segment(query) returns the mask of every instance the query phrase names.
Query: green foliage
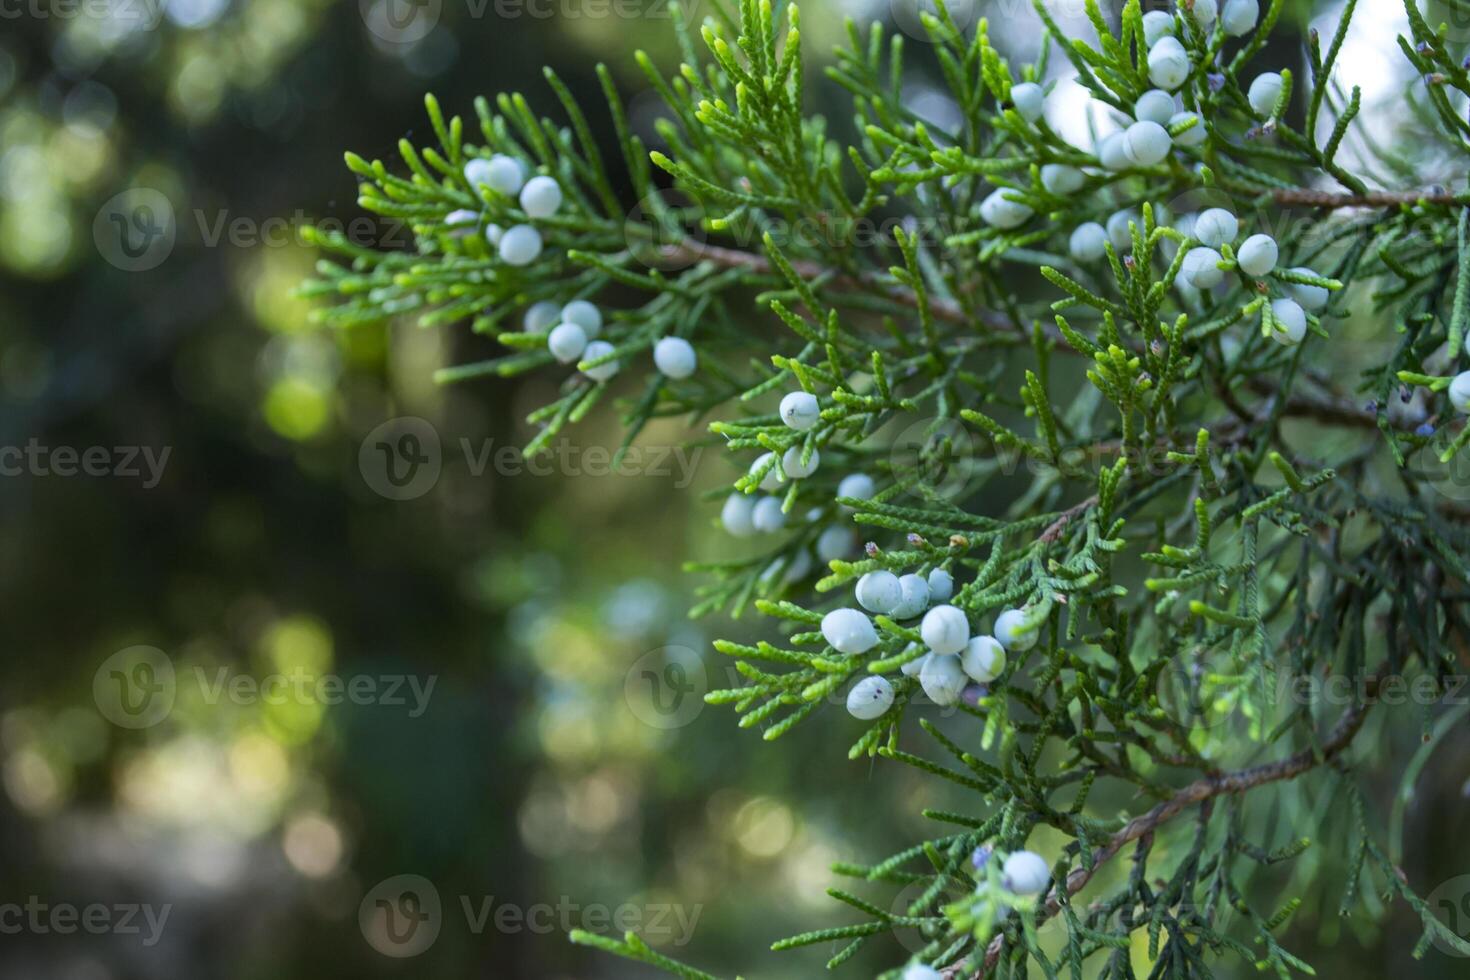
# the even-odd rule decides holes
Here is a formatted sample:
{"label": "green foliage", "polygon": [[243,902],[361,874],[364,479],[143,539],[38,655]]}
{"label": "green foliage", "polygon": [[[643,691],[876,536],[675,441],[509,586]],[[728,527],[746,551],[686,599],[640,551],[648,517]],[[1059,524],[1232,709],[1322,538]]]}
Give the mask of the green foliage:
{"label": "green foliage", "polygon": [[[536,119],[518,94],[478,103],[479,144],[428,100],[438,147],[401,147],[406,178],[349,154],[364,208],[413,222],[418,252],[380,254],[322,237],[343,263],[324,262],[308,293],[340,299],[321,318],[341,326],[412,313],[426,326],[466,320],[513,353],[443,373],[445,382],[547,369],[546,339],[505,322],[539,300],[616,299],[619,310],[603,334],[626,369],[666,335],[697,342],[700,372],[677,382],[650,371],[620,408],[630,442],[653,417],[704,418],[738,464],[731,491],[754,495],[772,473],[789,527],[753,556],[689,565],[707,578],[695,615],[756,610],[773,621],[773,641],[716,643],[743,680],[709,695],[770,741],[823,712],[861,677],[886,676],[897,700],[851,742],[848,754],[894,760],[956,787],[966,811],[927,811],[937,835],[873,864],[833,869],[865,883],[923,887],[902,916],[842,890],[830,894],[859,913],[854,925],[794,936],[776,948],[837,942],[832,967],[889,929],[916,929],[927,944],[916,958],[958,975],[1132,976],[1139,933],[1154,976],[1207,976],[1214,957],[1237,957],[1280,976],[1311,969],[1274,935],[1304,903],[1380,912],[1379,894],[1402,897],[1441,940],[1459,947],[1388,857],[1354,771],[1374,758],[1354,737],[1411,713],[1374,705],[1378,684],[1407,676],[1446,691],[1466,645],[1464,507],[1433,489],[1470,435],[1444,400],[1451,377],[1463,368],[1470,196],[1420,186],[1411,161],[1383,150],[1344,162],[1362,102],[1331,78],[1355,5],[1350,2],[1324,54],[1316,34],[1267,115],[1245,94],[1281,0],[1241,39],[1176,18],[1175,30],[1194,62],[1171,133],[1204,132],[1157,164],[1112,170],[1010,104],[1014,84],[1048,78],[1047,60],[1059,49],[1094,100],[1126,113],[1151,85],[1138,0],[1113,24],[1088,0],[1100,44],[1066,37],[1037,2],[1048,36],[1038,63],[1016,72],[990,43],[985,22],[966,33],[943,8],[925,20],[934,60],[964,121],[941,133],[903,102],[905,39],[853,26],[825,76],[853,97],[848,144],[803,109],[805,76],[797,8],[747,0],[694,26],[675,16],[685,62],[673,77],[636,58],[666,108],[655,153],[633,132],[609,72],[598,68],[623,159],[611,176],[580,109],[549,71],[567,121]],[[877,615],[878,644],[858,655],[833,650],[819,630],[823,615],[868,571],[926,574],[939,568],[955,575],[955,604],[981,632],[999,611],[1019,608],[1037,644],[1013,653],[999,677],[966,693],[945,723],[907,666],[926,654],[917,624]],[[534,220],[548,248],[523,269],[502,264],[479,233],[457,237],[445,227],[447,211],[469,207],[502,226],[530,222],[516,201],[464,181],[467,159],[505,152],[558,179],[568,199],[556,216]],[[1437,128],[1445,153],[1470,154],[1470,127],[1458,111],[1470,77],[1410,2],[1404,53],[1425,80],[1404,101]],[[1228,205],[1248,234],[1271,233],[1282,259],[1266,276],[1244,275],[1230,243],[1219,248],[1225,285],[1200,291],[1180,277],[1193,234],[1179,211]],[[1012,894],[976,848],[1017,851],[1033,837],[1067,843],[1052,857],[1053,887],[1034,900]],[[586,415],[610,385],[574,371],[532,421],[542,426],[533,449]],[[868,539],[864,554],[806,574],[803,560],[824,528],[851,523]],[[1067,250],[1072,229],[1122,213],[1102,264],[1077,260]],[[1308,285],[1331,293],[1298,344],[1277,301]],[[772,407],[779,393],[802,389],[820,398],[820,420],[804,432],[787,427]],[[1034,214],[1008,229],[983,220],[981,200],[997,190]],[[632,937],[621,943],[580,934],[573,938],[694,978]],[[1347,322],[1382,324],[1383,357],[1339,344]],[[1352,682],[1335,703],[1283,694],[1325,676]],[[837,478],[856,471],[877,479],[872,499],[836,498]],[[1087,168],[1075,193],[1048,190],[1045,165]],[[822,463],[815,476],[787,479],[778,460],[789,450]],[[1258,868],[1295,866],[1286,898],[1259,882]],[[629,213],[613,182],[625,180],[639,204]],[[1052,918],[1065,925],[1060,943],[1037,931]],[[1436,424],[1458,435],[1432,450]],[[1131,845],[1130,869],[1107,865]],[[1422,402],[1417,419],[1392,403]]]}

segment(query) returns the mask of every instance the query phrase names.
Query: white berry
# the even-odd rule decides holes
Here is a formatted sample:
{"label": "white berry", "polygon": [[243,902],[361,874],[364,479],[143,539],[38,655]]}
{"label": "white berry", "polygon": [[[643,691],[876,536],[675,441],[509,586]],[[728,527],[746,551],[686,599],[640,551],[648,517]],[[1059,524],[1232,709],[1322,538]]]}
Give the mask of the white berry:
{"label": "white berry", "polygon": [[694,348],[686,339],[678,337],[664,337],[656,343],[653,354],[655,366],[659,372],[670,379],[679,380],[691,376],[697,368],[697,356]]}
{"label": "white berry", "polygon": [[1145,42],[1150,48],[1165,37],[1174,35],[1176,31],[1176,23],[1173,15],[1165,11],[1154,10],[1144,14],[1143,19]]}
{"label": "white berry", "polygon": [[1045,860],[1033,852],[1023,850],[1008,855],[1003,866],[1002,877],[1006,888],[1017,895],[1030,896],[1039,895],[1045,891],[1050,881],[1051,871]]}
{"label": "white berry", "polygon": [[[1288,295],[1309,312],[1318,313],[1324,310],[1330,302],[1331,292],[1324,287],[1301,283],[1286,282],[1282,284]],[[1297,267],[1288,271],[1303,275],[1316,276],[1314,271],[1305,267]]]}
{"label": "white berry", "polygon": [[1140,166],[1153,166],[1166,159],[1172,146],[1172,141],[1167,130],[1159,123],[1148,120],[1133,123],[1124,133],[1124,150],[1131,161]]}
{"label": "white berry", "polygon": [[570,323],[561,323],[551,330],[547,340],[547,348],[560,363],[570,363],[579,359],[588,346],[586,334],[580,326]]}
{"label": "white berry", "polygon": [[1026,613],[1021,610],[1011,609],[1002,612],[996,619],[993,635],[1007,651],[1024,652],[1032,648],[1039,638],[1037,629],[1021,632]]}
{"label": "white berry", "polygon": [[1258,0],[1226,0],[1221,18],[1222,27],[1228,36],[1241,36],[1251,31],[1255,26],[1259,17],[1259,9]]}
{"label": "white berry", "polygon": [[867,500],[872,498],[876,491],[876,487],[872,478],[866,474],[856,473],[844,477],[839,483],[836,493],[836,497],[858,500]]}
{"label": "white berry", "polygon": [[764,533],[773,533],[780,530],[785,526],[786,516],[782,508],[782,502],[780,498],[772,496],[766,496],[757,501],[753,508],[752,515],[752,522],[755,530]]}
{"label": "white berry", "polygon": [[1176,145],[1189,147],[1201,145],[1207,139],[1207,133],[1203,124],[1194,112],[1182,111],[1171,116],[1168,122],[1171,129],[1180,124],[1193,121],[1194,125],[1172,136]]}
{"label": "white berry", "polygon": [[1027,221],[1034,213],[1033,209],[1025,204],[1011,199],[1006,195],[1012,195],[1017,192],[1007,189],[1000,189],[991,193],[980,205],[980,217],[989,225],[1005,230],[1016,228]]}
{"label": "white berry", "polygon": [[901,592],[900,601],[891,614],[894,619],[910,619],[917,616],[927,608],[930,598],[926,579],[916,574],[907,574],[900,577],[899,581]]}
{"label": "white berry", "polygon": [[561,308],[559,304],[551,301],[540,301],[528,308],[523,318],[523,330],[528,333],[539,333],[545,331],[562,320]]}
{"label": "white berry", "polygon": [[1045,93],[1041,86],[1035,83],[1028,82],[1015,85],[1011,88],[1011,99],[1019,115],[1028,122],[1034,122],[1044,115]]}
{"label": "white berry", "polygon": [[[781,475],[782,468],[778,462],[764,472],[759,485],[760,489],[770,492],[776,490],[782,482]],[[753,474],[761,470],[767,463],[775,458],[774,453],[767,453],[761,455],[753,463],[749,473]]]}
{"label": "white berry", "polygon": [[920,634],[925,644],[934,652],[940,654],[958,654],[963,650],[970,637],[970,628],[968,620],[963,611],[951,605],[941,605],[928,610],[921,623]]}
{"label": "white berry", "polygon": [[1170,91],[1178,89],[1188,77],[1192,67],[1187,51],[1176,38],[1166,36],[1161,38],[1150,50],[1147,61],[1149,77],[1153,84],[1159,88]]}
{"label": "white berry", "polygon": [[519,198],[522,210],[531,218],[547,218],[556,213],[563,201],[563,193],[555,178],[543,175],[534,177],[526,183],[520,193]]}
{"label": "white berry", "polygon": [[914,963],[907,966],[900,980],[942,980],[942,974],[927,965],[920,963]]}
{"label": "white berry", "polygon": [[1051,194],[1062,195],[1070,194],[1081,188],[1085,182],[1085,174],[1078,168],[1062,164],[1046,164],[1041,169],[1041,183]]}
{"label": "white berry", "polygon": [[941,568],[935,568],[928,574],[927,581],[931,600],[939,602],[946,602],[952,597],[954,588],[953,578],[950,572]]}
{"label": "white berry", "polygon": [[878,644],[878,636],[869,617],[856,609],[840,608],[826,614],[821,621],[821,631],[826,642],[841,654],[861,654]]}
{"label": "white berry", "polygon": [[859,580],[855,590],[856,601],[864,608],[874,613],[886,615],[891,614],[901,601],[902,593],[898,577],[886,570],[878,570],[864,574]]}
{"label": "white berry", "polygon": [[900,667],[900,671],[904,676],[911,677],[919,677],[931,654],[926,653],[915,659],[906,662]]}
{"label": "white berry", "polygon": [[528,225],[517,225],[506,231],[499,241],[499,254],[502,261],[512,266],[525,266],[534,261],[541,253],[543,246],[542,238],[537,229]]}
{"label": "white berry", "polygon": [[1214,24],[1218,16],[1218,9],[1217,0],[1193,0],[1192,15],[1195,21],[1202,29],[1207,30]]}
{"label": "white berry", "polygon": [[1174,96],[1160,89],[1153,89],[1146,92],[1134,103],[1134,117],[1139,121],[1151,121],[1162,125],[1167,124],[1176,111],[1176,105]]}
{"label": "white berry", "polygon": [[1108,237],[1117,252],[1131,251],[1132,243],[1132,233],[1129,225],[1139,220],[1137,214],[1128,208],[1116,212],[1108,218],[1106,228]]}
{"label": "white berry", "polygon": [[478,212],[467,209],[454,209],[445,216],[445,223],[451,235],[455,237],[462,237],[472,230],[474,226],[478,224],[480,217]]}
{"label": "white berry", "polygon": [[1290,299],[1276,299],[1271,304],[1273,323],[1271,335],[1273,339],[1286,346],[1296,346],[1304,339],[1307,328],[1306,314],[1298,303]]}
{"label": "white berry", "polygon": [[1272,115],[1283,90],[1284,84],[1282,76],[1274,72],[1266,72],[1256,77],[1249,86],[1248,101],[1257,114],[1264,116]]}
{"label": "white berry", "polygon": [[574,300],[561,309],[561,321],[580,325],[588,337],[593,338],[598,336],[603,325],[603,317],[597,306],[587,300]]}
{"label": "white berry", "polygon": [[1448,387],[1448,397],[1451,404],[1456,410],[1464,414],[1470,414],[1470,371],[1457,374]]}
{"label": "white berry", "polygon": [[739,492],[735,492],[728,496],[721,510],[721,522],[725,530],[734,537],[743,538],[754,534],[753,511],[756,501],[752,496]]}
{"label": "white berry", "polygon": [[1258,278],[1266,275],[1274,269],[1280,256],[1277,244],[1269,235],[1258,234],[1246,239],[1241,245],[1236,254],[1237,264],[1243,273]]}
{"label": "white berry", "polygon": [[1221,254],[1212,248],[1202,247],[1189,250],[1181,266],[1180,276],[1200,291],[1208,291],[1223,282],[1223,271],[1217,266],[1222,260]]}
{"label": "white berry", "polygon": [[1069,253],[1075,261],[1086,264],[1098,261],[1105,255],[1105,247],[1107,240],[1107,232],[1103,226],[1095,222],[1088,222],[1081,225],[1072,233],[1069,243]]}
{"label": "white berry", "polygon": [[860,720],[873,720],[883,715],[894,703],[894,692],[890,683],[882,676],[869,676],[860,681],[850,690],[847,701],[847,709],[852,716]]}
{"label": "white berry", "polygon": [[524,181],[523,172],[518,160],[503,154],[497,154],[488,159],[475,159],[468,162],[464,169],[464,176],[472,189],[478,189],[482,184],[499,193],[508,196],[513,196],[520,190]]}
{"label": "white berry", "polygon": [[1235,215],[1225,208],[1210,208],[1199,214],[1195,220],[1193,227],[1193,236],[1202,244],[1216,250],[1227,244],[1233,244],[1239,233],[1239,223]]}
{"label": "white berry", "polygon": [[919,673],[920,683],[926,695],[938,705],[947,706],[956,703],[968,682],[967,678],[960,666],[958,657],[951,655],[931,654],[926,659]]}
{"label": "white berry", "polygon": [[970,639],[961,656],[961,665],[966,674],[978,683],[990,683],[1004,671],[1006,663],[1006,655],[1004,647],[992,636],[977,636]]}
{"label": "white berry", "polygon": [[834,560],[845,558],[852,553],[853,541],[853,532],[845,527],[834,525],[825,529],[819,536],[815,545],[817,557],[825,566]]}
{"label": "white berry", "polygon": [[816,395],[803,391],[794,391],[784,396],[780,404],[779,413],[784,423],[794,430],[803,431],[811,429],[820,419],[820,408]]}
{"label": "white berry", "polygon": [[1097,144],[1096,151],[1100,164],[1106,169],[1112,171],[1121,171],[1127,169],[1133,164],[1126,152],[1123,132],[1115,132],[1102,137]]}
{"label": "white berry", "polygon": [[[620,362],[616,359],[583,370],[584,374],[591,379],[598,382],[606,381],[617,374],[620,368]],[[610,342],[599,340],[595,340],[587,344],[582,357],[583,361],[590,361],[598,359],[612,353],[615,348]]]}
{"label": "white berry", "polygon": [[811,475],[818,467],[820,459],[820,454],[818,450],[813,448],[808,459],[803,461],[804,452],[802,446],[796,445],[787,449],[782,458],[781,466],[787,477],[791,479],[802,479]]}
{"label": "white berry", "polygon": [[498,248],[505,234],[505,229],[497,223],[491,223],[487,225],[484,233],[486,241],[493,247]]}

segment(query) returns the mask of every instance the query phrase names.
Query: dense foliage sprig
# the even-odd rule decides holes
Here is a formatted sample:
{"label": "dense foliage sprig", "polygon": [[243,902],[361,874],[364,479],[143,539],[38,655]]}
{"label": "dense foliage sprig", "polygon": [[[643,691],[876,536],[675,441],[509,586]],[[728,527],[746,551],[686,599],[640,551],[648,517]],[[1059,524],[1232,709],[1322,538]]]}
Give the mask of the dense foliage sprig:
{"label": "dense foliage sprig", "polygon": [[[1360,730],[1422,722],[1374,705],[1380,685],[1409,678],[1447,690],[1467,653],[1465,510],[1436,489],[1469,439],[1463,336],[1470,313],[1470,193],[1445,186],[1359,132],[1360,91],[1341,92],[1332,77],[1356,4],[1349,0],[1333,38],[1309,37],[1302,73],[1255,64],[1283,2],[1193,0],[1171,15],[1128,2],[1113,22],[1088,0],[1097,44],[1067,37],[1037,2],[1047,34],[1038,63],[1014,70],[979,27],[963,32],[942,6],[923,23],[959,122],[942,130],[904,101],[904,38],[853,25],[826,78],[852,95],[850,124],[806,115],[799,11],[743,0],[737,13],[718,6],[697,31],[675,10],[684,63],[672,78],[636,56],[666,110],[653,153],[632,130],[609,71],[598,69],[623,158],[616,175],[603,159],[582,110],[548,69],[566,120],[537,119],[519,94],[477,103],[478,143],[428,99],[437,147],[400,146],[407,176],[349,154],[365,209],[413,223],[419,250],[383,254],[319,235],[344,263],[323,263],[308,293],[341,299],[322,319],[345,326],[412,313],[426,327],[467,320],[513,353],[441,372],[444,382],[577,365],[555,400],[533,414],[533,452],[595,408],[618,373],[651,367],[621,410],[629,444],[652,417],[707,418],[738,467],[721,518],[731,534],[769,543],[754,556],[691,564],[708,578],[695,615],[754,608],[775,621],[771,642],[717,644],[744,683],[709,695],[773,740],[836,701],[862,721],[849,756],[876,755],[915,767],[972,795],[965,812],[927,811],[937,835],[872,864],[837,866],[840,876],[921,889],[902,915],[835,888],[859,921],[776,945],[836,944],[835,967],[879,932],[912,927],[926,942],[904,976],[1067,975],[1133,976],[1132,934],[1145,933],[1153,976],[1205,976],[1215,956],[1238,956],[1281,975],[1308,968],[1273,935],[1303,902],[1378,909],[1378,892],[1408,901],[1433,937],[1469,953],[1397,871],[1353,771],[1374,761]],[[1469,74],[1408,0],[1412,37],[1399,40],[1422,80],[1403,99],[1451,174],[1470,151]],[[1057,52],[1117,128],[1077,147],[1050,126],[1044,107]],[[1043,825],[1067,841],[1032,889],[1013,860]],[[703,977],[641,944],[576,937],[688,977]],[[1251,871],[1290,860],[1294,895],[1273,903]],[[1338,336],[1371,321],[1385,353],[1368,356]],[[1326,677],[1350,681],[1338,700],[1284,695]],[[1050,918],[1065,925],[1059,941],[1038,933]],[[936,703],[966,723],[934,721]],[[921,728],[931,754],[908,744]],[[1108,864],[1131,845],[1129,868]]]}

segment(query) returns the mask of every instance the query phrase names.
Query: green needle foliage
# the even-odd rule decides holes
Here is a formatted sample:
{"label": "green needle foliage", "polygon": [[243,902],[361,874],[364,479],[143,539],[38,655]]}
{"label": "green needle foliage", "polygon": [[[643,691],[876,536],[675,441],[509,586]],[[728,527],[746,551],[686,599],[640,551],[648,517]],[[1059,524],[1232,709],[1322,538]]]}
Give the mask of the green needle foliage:
{"label": "green needle foliage", "polygon": [[[852,26],[825,79],[852,95],[852,117],[840,126],[803,112],[806,77],[797,7],[746,0],[692,25],[675,9],[684,62],[673,76],[636,57],[665,108],[654,153],[633,132],[609,71],[598,71],[623,159],[602,159],[583,110],[549,69],[563,118],[537,119],[519,94],[476,103],[477,134],[427,100],[436,146],[401,145],[402,166],[348,155],[364,209],[412,223],[418,250],[382,253],[318,235],[341,262],[323,262],[307,293],[337,299],[320,317],[342,327],[412,314],[425,327],[466,322],[510,353],[443,372],[443,382],[552,370],[566,376],[557,399],[534,413],[533,452],[598,406],[610,384],[584,372],[615,360],[642,388],[619,406],[629,443],[652,417],[688,415],[726,443],[735,494],[775,494],[788,520],[758,556],[690,565],[707,578],[695,614],[756,610],[773,621],[770,642],[717,644],[744,682],[709,695],[770,740],[842,702],[854,681],[879,674],[893,686],[894,705],[856,730],[847,755],[883,757],[952,784],[964,809],[928,812],[935,834],[876,862],[833,869],[872,888],[920,887],[905,911],[834,889],[854,924],[796,936],[776,946],[830,945],[834,968],[879,933],[912,928],[925,944],[915,959],[949,976],[1133,977],[1141,941],[1153,976],[1208,976],[1216,959],[1236,957],[1283,977],[1311,969],[1275,937],[1298,909],[1373,917],[1400,898],[1421,915],[1425,936],[1468,954],[1397,867],[1403,812],[1386,821],[1363,796],[1361,772],[1384,760],[1402,730],[1428,743],[1405,772],[1404,800],[1446,726],[1433,718],[1467,651],[1465,508],[1435,489],[1470,436],[1449,400],[1470,317],[1470,194],[1428,185],[1418,160],[1470,161],[1470,75],[1413,3],[1401,49],[1419,76],[1403,103],[1427,150],[1411,159],[1375,145],[1360,123],[1361,93],[1341,91],[1332,75],[1356,4],[1348,2],[1332,38],[1309,37],[1304,72],[1283,71],[1275,105],[1252,105],[1251,83],[1283,0],[1268,3],[1243,37],[1197,24],[1186,2],[1170,26],[1192,62],[1163,161],[1110,167],[1012,104],[1014,86],[1049,78],[1047,60],[1064,56],[1091,97],[1127,116],[1152,83],[1139,0],[1111,19],[1088,0],[1098,43],[1066,37],[1037,2],[1047,33],[1038,64],[1015,70],[988,41],[986,23],[963,31],[943,8],[923,22],[961,122],[942,132],[904,104],[904,38]],[[917,623],[877,615],[878,643],[859,655],[833,649],[819,627],[865,572],[923,573],[952,572],[957,605],[979,635],[1002,609],[1019,609],[1035,642],[941,716],[907,666],[926,654]],[[618,307],[601,335],[614,349],[573,369],[556,365],[543,333],[519,329],[528,305],[582,298]],[[557,180],[566,200],[552,217],[530,219],[516,199],[465,182],[465,163],[496,153]],[[1219,205],[1240,216],[1241,236],[1218,246],[1219,285],[1191,286],[1192,212]],[[998,867],[1044,827],[1052,882],[1039,897],[1014,893]],[[502,263],[483,231],[532,223],[546,250],[524,267]],[[651,347],[667,336],[695,344],[699,371],[675,381],[652,370]],[[813,571],[810,555],[822,530],[856,526],[866,549]],[[704,977],[642,944],[577,934],[573,938],[687,977]],[[787,427],[773,406],[797,389],[818,397],[821,417],[805,431]],[[1265,275],[1244,273],[1242,238],[1272,234],[1281,257]],[[1350,319],[1379,325],[1383,351],[1367,358],[1336,338]],[[1076,257],[1071,232],[1091,221],[1111,224],[1099,262]],[[1293,343],[1290,304],[1310,286],[1320,299]],[[1379,704],[1385,685],[1404,682],[1426,693],[1415,706]],[[876,494],[839,498],[838,479],[859,471],[875,479]],[[995,221],[981,203],[998,190],[1023,221]],[[1077,188],[1058,191],[1046,165],[1081,168]],[[816,473],[787,479],[780,458],[793,449]],[[1341,682],[1339,697],[1295,696],[1323,679]],[[479,216],[468,234],[445,219],[462,208]]]}

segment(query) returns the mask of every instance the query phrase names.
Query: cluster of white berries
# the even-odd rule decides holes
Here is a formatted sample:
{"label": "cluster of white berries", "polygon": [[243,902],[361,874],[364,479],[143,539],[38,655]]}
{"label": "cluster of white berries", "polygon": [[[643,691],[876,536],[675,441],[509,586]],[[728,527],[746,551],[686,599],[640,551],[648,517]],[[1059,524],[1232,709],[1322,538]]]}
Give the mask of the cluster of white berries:
{"label": "cluster of white berries", "polygon": [[[476,158],[466,163],[463,172],[467,184],[478,194],[481,188],[487,188],[499,195],[517,199],[522,211],[531,219],[542,219],[556,214],[563,202],[563,191],[555,179],[546,175],[530,176],[527,165],[519,159],[503,154],[497,154],[488,159]],[[502,262],[512,266],[525,266],[534,261],[544,248],[541,233],[532,225],[522,224],[506,229],[491,223],[485,230],[486,241],[497,251]],[[478,214],[460,208],[446,217],[451,226],[467,224],[478,220]]]}
{"label": "cluster of white berries", "polygon": [[[1043,894],[1050,884],[1052,876],[1051,868],[1041,856],[1028,850],[1020,850],[1007,856],[1002,866],[1001,881],[1006,890],[1020,896],[1034,897]],[[929,965],[915,961],[905,967],[901,980],[943,980],[943,974]],[[986,846],[977,850],[975,860],[978,867],[989,860],[990,848]],[[1009,910],[1002,908],[1002,914]]]}
{"label": "cluster of white berries", "polygon": [[[595,361],[613,353],[615,349],[611,343],[596,339],[603,326],[603,318],[600,310],[593,304],[585,300],[575,300],[559,308],[549,301],[540,302],[527,309],[522,325],[527,332],[539,332],[554,323],[547,335],[547,348],[558,362]],[[583,373],[596,382],[605,381],[616,375],[621,363],[614,359],[586,368]]]}

